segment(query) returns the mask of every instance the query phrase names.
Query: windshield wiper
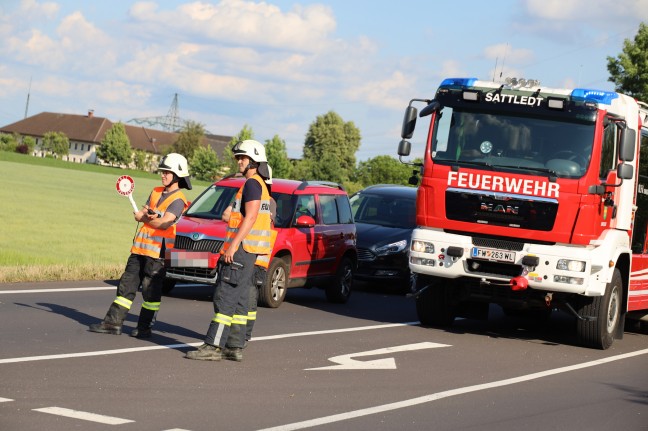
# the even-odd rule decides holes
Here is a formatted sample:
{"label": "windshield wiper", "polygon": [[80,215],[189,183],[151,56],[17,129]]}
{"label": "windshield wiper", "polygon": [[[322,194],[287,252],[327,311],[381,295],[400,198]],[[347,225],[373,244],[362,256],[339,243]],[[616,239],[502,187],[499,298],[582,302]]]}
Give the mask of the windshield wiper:
{"label": "windshield wiper", "polygon": [[503,168],[514,169],[524,171],[531,171],[543,173],[547,174],[550,179],[555,178],[559,176],[555,170],[547,168],[541,167],[514,166],[508,165],[492,165],[492,167]]}

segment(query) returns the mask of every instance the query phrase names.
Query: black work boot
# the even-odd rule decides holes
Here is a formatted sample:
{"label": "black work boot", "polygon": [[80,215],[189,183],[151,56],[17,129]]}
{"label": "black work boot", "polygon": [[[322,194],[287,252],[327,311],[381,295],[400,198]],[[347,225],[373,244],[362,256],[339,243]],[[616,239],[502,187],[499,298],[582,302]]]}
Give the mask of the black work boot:
{"label": "black work boot", "polygon": [[222,351],[220,347],[215,346],[205,343],[197,348],[196,350],[190,351],[186,353],[185,357],[189,359],[197,360],[214,361],[220,361],[222,358]]}
{"label": "black work boot", "polygon": [[129,310],[114,303],[112,303],[102,322],[95,324],[91,324],[89,327],[89,331],[99,333],[103,333],[116,335],[120,335],[122,332],[122,324]]}
{"label": "black work boot", "polygon": [[109,323],[103,321],[89,326],[89,331],[99,333],[103,333],[116,335],[120,335],[122,332],[122,325],[118,325]]}
{"label": "black work boot", "polygon": [[226,347],[223,351],[221,356],[225,359],[240,362],[243,360],[242,348],[231,347]]}
{"label": "black work boot", "polygon": [[131,332],[130,336],[135,337],[140,339],[145,338],[150,338],[152,335],[152,328],[154,319],[156,315],[156,311],[150,310],[143,307],[140,311],[137,327]]}
{"label": "black work boot", "polygon": [[139,339],[150,338],[152,335],[152,331],[150,327],[144,327],[142,328],[138,326],[139,327],[137,327],[131,331],[130,335],[131,337],[135,337]]}

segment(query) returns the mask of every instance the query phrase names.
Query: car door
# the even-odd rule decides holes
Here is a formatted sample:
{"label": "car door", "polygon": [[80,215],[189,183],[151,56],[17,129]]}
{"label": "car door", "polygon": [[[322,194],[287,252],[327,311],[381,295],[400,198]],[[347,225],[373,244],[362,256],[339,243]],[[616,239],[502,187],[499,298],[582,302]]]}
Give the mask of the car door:
{"label": "car door", "polygon": [[316,226],[316,236],[318,235],[322,238],[323,248],[323,254],[321,261],[323,266],[322,270],[329,274],[334,273],[340,258],[346,248],[345,243],[348,239],[348,234],[345,228],[345,224],[341,223],[340,217],[343,206],[339,206],[339,198],[343,195],[329,194],[321,194],[319,197],[319,204],[321,211],[321,224]]}

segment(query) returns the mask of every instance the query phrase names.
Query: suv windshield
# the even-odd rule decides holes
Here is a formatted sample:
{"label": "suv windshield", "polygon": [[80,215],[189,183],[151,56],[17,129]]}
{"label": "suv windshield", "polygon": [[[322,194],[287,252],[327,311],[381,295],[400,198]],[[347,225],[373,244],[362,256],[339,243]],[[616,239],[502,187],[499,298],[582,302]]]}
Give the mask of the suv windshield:
{"label": "suv windshield", "polygon": [[415,200],[406,198],[400,198],[392,196],[384,196],[376,194],[364,193],[358,193],[350,199],[351,206],[355,222],[379,225],[389,227],[413,229],[416,225],[416,221]]}
{"label": "suv windshield", "polygon": [[236,188],[228,187],[220,187],[212,184],[194,201],[188,209],[185,215],[198,218],[222,220],[222,212],[226,209],[233,200],[237,190]]}
{"label": "suv windshield", "polygon": [[434,145],[432,155],[435,163],[453,162],[470,166],[484,166],[494,170],[507,168],[526,171],[531,174],[542,172],[561,177],[579,178],[584,174],[589,164],[593,143],[594,127],[592,123],[581,123],[526,117],[519,115],[500,113],[489,113],[446,107],[442,110],[436,129]]}

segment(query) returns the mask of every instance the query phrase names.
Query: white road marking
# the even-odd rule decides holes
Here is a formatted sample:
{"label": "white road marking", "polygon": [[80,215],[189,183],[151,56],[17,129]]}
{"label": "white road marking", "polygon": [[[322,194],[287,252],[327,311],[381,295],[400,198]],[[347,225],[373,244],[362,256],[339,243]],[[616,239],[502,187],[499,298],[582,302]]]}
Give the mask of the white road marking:
{"label": "white road marking", "polygon": [[118,288],[115,286],[107,286],[105,287],[90,287],[68,288],[63,288],[41,289],[32,289],[10,290],[0,290],[0,294],[9,294],[32,293],[44,293],[61,292],[84,291],[92,291],[111,290],[115,290]]}
{"label": "white road marking", "polygon": [[10,402],[15,400],[12,399],[4,398],[0,398],[0,402]]}
{"label": "white road marking", "polygon": [[[99,286],[95,287],[88,287],[66,288],[33,289],[7,290],[0,290],[0,294],[9,294],[32,293],[44,293],[61,292],[84,291],[91,291],[112,290],[116,290],[118,286]],[[181,286],[188,287],[200,287],[198,286],[210,287],[209,285],[195,284],[185,284]]]}
{"label": "white road marking", "polygon": [[[84,352],[63,354],[36,356],[12,358],[0,359],[0,364],[60,359],[118,354],[138,352],[153,350],[168,349],[176,349],[188,347],[196,347],[203,344],[201,341],[196,343],[185,343],[166,345],[161,345],[132,348],[117,349],[98,351]],[[263,337],[254,337],[253,341],[258,341],[314,335],[320,335],[336,333],[380,329],[418,324],[418,322],[412,322],[408,323],[399,323],[350,328],[295,333],[289,334],[281,334]]]}
{"label": "white road marking", "polygon": [[109,425],[118,425],[135,422],[136,421],[131,420],[107,416],[92,413],[58,407],[49,407],[45,408],[33,409],[34,411],[72,418],[84,420],[101,423]]}
{"label": "white road marking", "polygon": [[637,356],[648,354],[648,349],[636,351],[582,363],[539,372],[498,381],[453,389],[406,400],[323,417],[259,430],[257,431],[286,431],[299,430],[342,421],[404,408],[431,402],[442,399],[474,392],[516,384],[559,374],[596,366]]}
{"label": "white road marking", "polygon": [[413,344],[389,347],[374,350],[337,356],[328,359],[340,365],[335,365],[316,368],[309,368],[304,370],[348,370],[371,369],[396,369],[396,363],[393,357],[367,361],[359,361],[352,358],[356,357],[378,355],[400,352],[417,350],[444,347],[449,347],[451,345],[428,342],[422,342]]}

